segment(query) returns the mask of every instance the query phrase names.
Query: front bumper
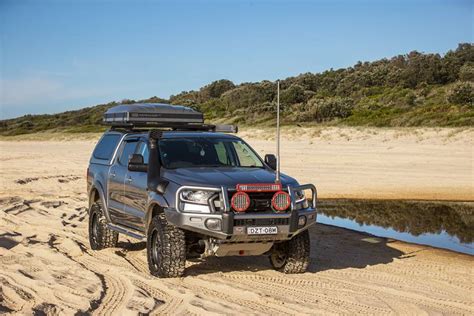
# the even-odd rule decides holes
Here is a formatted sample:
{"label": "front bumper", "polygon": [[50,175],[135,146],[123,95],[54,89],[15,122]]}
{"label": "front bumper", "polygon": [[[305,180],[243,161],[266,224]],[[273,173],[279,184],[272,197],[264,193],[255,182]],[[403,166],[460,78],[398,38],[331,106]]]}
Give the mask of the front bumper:
{"label": "front bumper", "polygon": [[[302,210],[294,211],[284,214],[236,214],[232,213],[212,214],[200,214],[182,213],[178,212],[174,209],[169,208],[165,210],[167,221],[183,229],[206,235],[220,239],[224,239],[230,241],[250,241],[254,240],[263,241],[286,240],[290,239],[295,235],[307,229],[316,223],[317,212],[315,208],[310,208]],[[247,228],[251,226],[263,227],[266,226],[276,226],[279,233],[270,235],[247,235]],[[209,219],[217,219],[221,220],[221,230],[212,230],[206,227],[205,223]],[[298,220],[300,216],[306,216],[306,224],[302,226],[298,226]]]}
{"label": "front bumper", "polygon": [[[316,223],[317,214],[316,205],[316,188],[312,185],[306,185],[295,188],[289,188],[290,195],[292,199],[291,207],[291,211],[282,214],[274,213],[257,213],[239,214],[232,211],[225,211],[221,213],[193,213],[183,212],[174,208],[166,208],[164,211],[168,222],[184,229],[223,240],[234,242],[265,241],[273,241],[288,240]],[[311,189],[313,198],[310,207],[303,209],[297,209],[295,204],[293,191],[300,189]],[[247,234],[247,227],[277,227],[277,234],[257,235],[251,235]],[[205,223],[209,220],[220,220],[221,224],[218,230],[209,229]],[[304,225],[299,225],[299,220],[303,215],[306,219]]]}

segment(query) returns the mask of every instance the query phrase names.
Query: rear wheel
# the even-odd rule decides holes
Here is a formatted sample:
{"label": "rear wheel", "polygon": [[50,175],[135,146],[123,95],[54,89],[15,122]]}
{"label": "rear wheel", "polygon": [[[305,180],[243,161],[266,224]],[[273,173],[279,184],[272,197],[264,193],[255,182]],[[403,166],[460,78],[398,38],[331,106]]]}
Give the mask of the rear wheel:
{"label": "rear wheel", "polygon": [[105,217],[103,215],[103,211],[102,204],[98,201],[91,206],[89,216],[89,239],[90,245],[93,250],[100,250],[106,248],[115,247],[117,246],[119,234],[117,232],[110,230],[107,226]]}
{"label": "rear wheel", "polygon": [[164,214],[157,214],[152,220],[149,227],[147,237],[147,255],[149,270],[152,275],[164,278],[173,277],[179,277],[183,275],[186,261],[186,251],[185,234],[181,229],[168,223]]}
{"label": "rear wheel", "polygon": [[304,273],[308,268],[310,260],[310,239],[308,229],[292,239],[278,244],[274,244],[272,253],[270,255],[270,262],[275,269],[284,273],[289,274]]}

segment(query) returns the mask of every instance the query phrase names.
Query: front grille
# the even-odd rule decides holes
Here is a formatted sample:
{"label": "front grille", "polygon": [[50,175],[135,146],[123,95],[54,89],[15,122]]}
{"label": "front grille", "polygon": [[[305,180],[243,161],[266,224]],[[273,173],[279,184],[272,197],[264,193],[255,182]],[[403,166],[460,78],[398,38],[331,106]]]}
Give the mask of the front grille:
{"label": "front grille", "polygon": [[234,226],[258,226],[263,225],[261,226],[270,225],[288,225],[289,223],[289,218],[254,218],[250,219],[234,219]]}

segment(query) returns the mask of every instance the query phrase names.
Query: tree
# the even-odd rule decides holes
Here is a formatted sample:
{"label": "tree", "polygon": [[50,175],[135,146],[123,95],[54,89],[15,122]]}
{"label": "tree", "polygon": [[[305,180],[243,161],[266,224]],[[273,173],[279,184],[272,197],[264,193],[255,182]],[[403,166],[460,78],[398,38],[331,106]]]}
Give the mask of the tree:
{"label": "tree", "polygon": [[221,97],[224,93],[230,90],[235,88],[235,86],[233,82],[229,80],[223,79],[221,80],[215,81],[208,85],[202,88],[201,87],[200,93],[202,98],[206,100],[206,99],[213,98],[217,98]]}
{"label": "tree", "polygon": [[281,103],[285,106],[291,105],[296,103],[300,103],[304,101],[305,101],[305,91],[303,87],[297,84],[293,84],[288,88],[282,91],[280,97]]}

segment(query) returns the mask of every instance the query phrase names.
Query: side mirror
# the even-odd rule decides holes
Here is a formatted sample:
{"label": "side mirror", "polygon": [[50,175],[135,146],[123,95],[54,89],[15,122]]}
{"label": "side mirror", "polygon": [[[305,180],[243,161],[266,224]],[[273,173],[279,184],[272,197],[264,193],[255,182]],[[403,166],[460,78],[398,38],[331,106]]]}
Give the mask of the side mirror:
{"label": "side mirror", "polygon": [[271,169],[276,170],[277,166],[277,160],[275,155],[271,154],[267,154],[266,156],[265,154],[265,162]]}
{"label": "side mirror", "polygon": [[147,172],[148,166],[148,165],[144,163],[144,159],[142,155],[138,154],[133,154],[130,158],[128,164],[128,170],[131,171],[143,172]]}

